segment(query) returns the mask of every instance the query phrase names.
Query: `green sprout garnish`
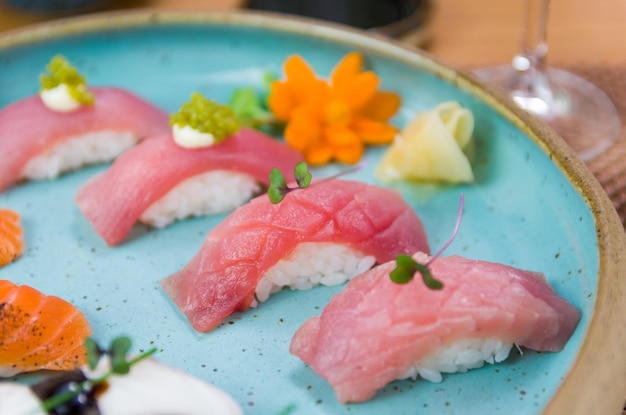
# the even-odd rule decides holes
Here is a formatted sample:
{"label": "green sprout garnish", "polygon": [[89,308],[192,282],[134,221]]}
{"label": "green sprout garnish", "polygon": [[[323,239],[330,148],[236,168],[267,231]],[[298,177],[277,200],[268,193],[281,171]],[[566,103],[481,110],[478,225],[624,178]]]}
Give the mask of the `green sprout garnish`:
{"label": "green sprout garnish", "polygon": [[390,279],[397,284],[404,284],[410,282],[414,277],[415,273],[419,272],[421,274],[424,284],[429,288],[433,290],[439,290],[443,288],[443,283],[433,277],[429,267],[449,246],[455,238],[458,232],[460,225],[464,203],[464,195],[461,193],[460,198],[459,209],[455,226],[452,235],[448,240],[426,264],[421,264],[414,260],[411,256],[405,255],[398,255],[396,258],[396,267],[390,273]]}
{"label": "green sprout garnish", "polygon": [[72,98],[84,105],[94,105],[94,97],[88,89],[85,78],[61,55],[55,55],[50,61],[46,67],[48,73],[41,73],[40,78],[41,90],[50,90],[62,84],[66,85]]}
{"label": "green sprout garnish", "polygon": [[131,342],[128,337],[122,336],[113,340],[109,349],[103,349],[91,338],[86,338],[85,343],[87,354],[88,365],[90,369],[94,370],[103,355],[109,355],[111,363],[111,370],[98,378],[86,380],[78,384],[73,388],[59,393],[43,401],[41,404],[43,410],[49,412],[61,405],[84,393],[91,391],[95,387],[105,382],[114,375],[123,375],[127,374],[132,366],[157,352],[157,348],[152,348],[131,359],[127,356],[131,346]]}
{"label": "green sprout garnish", "polygon": [[271,203],[276,204],[281,202],[288,193],[294,190],[308,187],[311,183],[312,177],[305,162],[298,162],[294,169],[294,177],[298,186],[299,187],[289,187],[287,184],[283,174],[278,168],[273,168],[270,173],[269,178],[270,184],[267,191]]}
{"label": "green sprout garnish", "polygon": [[[298,186],[296,187],[289,187],[282,173],[279,169],[273,168],[269,176],[270,185],[267,192],[271,203],[276,204],[280,203],[288,193],[295,190],[307,188],[311,184],[312,176],[308,169],[308,165],[304,162],[298,162],[294,169],[294,178]],[[320,180],[314,184],[319,184],[331,180],[343,175],[351,173],[360,169],[367,164],[367,160],[356,166]]]}
{"label": "green sprout garnish", "polygon": [[244,87],[236,89],[233,93],[229,104],[241,124],[254,129],[261,129],[278,123],[278,121],[267,107],[267,96],[272,82],[277,79],[275,74],[268,72],[263,76],[263,88],[261,93],[255,87]]}
{"label": "green sprout garnish", "polygon": [[240,126],[233,109],[226,105],[221,105],[213,101],[207,99],[201,94],[196,92],[191,95],[191,100],[182,104],[181,108],[170,116],[170,125],[182,127],[188,126],[202,133],[208,133],[212,135],[217,144],[222,141],[239,130]]}
{"label": "green sprout garnish", "polygon": [[443,288],[443,283],[433,277],[427,265],[418,263],[411,257],[407,255],[398,255],[396,259],[396,268],[389,274],[392,281],[398,284],[404,284],[410,282],[413,278],[415,273],[418,272],[421,274],[424,284],[429,288],[433,290],[439,290]]}

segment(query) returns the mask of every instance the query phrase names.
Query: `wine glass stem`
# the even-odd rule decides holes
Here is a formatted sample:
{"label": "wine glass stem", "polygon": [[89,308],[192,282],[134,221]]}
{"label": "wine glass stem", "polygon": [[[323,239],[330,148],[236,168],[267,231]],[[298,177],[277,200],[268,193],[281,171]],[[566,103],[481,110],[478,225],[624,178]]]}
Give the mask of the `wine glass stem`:
{"label": "wine glass stem", "polygon": [[547,31],[549,0],[525,0],[525,9],[520,49],[518,54],[514,56],[512,66],[515,70],[517,75],[510,82],[507,89],[512,92],[512,96],[518,105],[541,118],[545,118],[554,110],[557,99],[549,80],[546,61],[548,49],[547,40]]}
{"label": "wine glass stem", "polygon": [[514,64],[517,70],[525,71],[531,69],[540,72],[545,72],[546,66],[546,58],[548,49],[547,42],[547,26],[548,20],[549,0],[525,0],[525,8],[520,52],[514,59]]}

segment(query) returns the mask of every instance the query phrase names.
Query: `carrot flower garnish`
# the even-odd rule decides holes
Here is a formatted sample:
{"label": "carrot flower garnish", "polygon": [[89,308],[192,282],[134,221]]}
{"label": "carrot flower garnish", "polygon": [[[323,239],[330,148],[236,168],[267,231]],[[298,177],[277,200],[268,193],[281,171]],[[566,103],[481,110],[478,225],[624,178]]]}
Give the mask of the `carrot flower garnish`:
{"label": "carrot flower garnish", "polygon": [[373,71],[362,71],[363,59],[361,54],[353,52],[346,55],[333,70],[328,80],[319,78],[303,58],[298,55],[289,56],[284,65],[285,79],[271,83],[267,106],[277,119],[286,123],[284,135],[287,144],[301,152],[309,165],[320,165],[334,160],[354,165],[360,160],[364,152],[365,145],[378,145],[392,142],[398,130],[387,122],[398,111],[401,101],[399,94],[378,90],[380,79]]}

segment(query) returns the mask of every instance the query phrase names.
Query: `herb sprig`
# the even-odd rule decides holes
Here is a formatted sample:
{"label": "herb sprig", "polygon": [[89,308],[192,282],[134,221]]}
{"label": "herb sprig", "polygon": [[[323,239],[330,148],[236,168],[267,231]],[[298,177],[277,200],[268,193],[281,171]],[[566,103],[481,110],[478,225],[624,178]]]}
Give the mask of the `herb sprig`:
{"label": "herb sprig", "polygon": [[128,358],[128,352],[131,347],[131,340],[127,337],[123,336],[114,339],[111,343],[109,349],[103,349],[91,338],[85,339],[85,345],[87,352],[88,367],[92,370],[96,368],[102,357],[107,355],[110,357],[111,369],[103,375],[94,379],[89,379],[77,384],[72,388],[59,393],[43,401],[41,404],[43,410],[49,412],[58,407],[83,394],[88,393],[97,386],[105,382],[114,375],[124,375],[129,373],[131,367],[157,352],[157,348],[152,348],[131,359]]}
{"label": "herb sprig", "polygon": [[266,127],[282,124],[267,107],[267,101],[271,85],[277,78],[275,74],[267,71],[263,76],[261,90],[251,86],[235,89],[232,95],[229,103],[241,125],[260,130]]}
{"label": "herb sprig", "polygon": [[[307,188],[310,184],[311,186],[312,176],[305,161],[296,164],[294,171],[294,178],[297,184],[297,187],[289,187],[286,182],[285,178],[281,171],[277,168],[273,168],[270,173],[269,178],[270,184],[267,192],[271,203],[276,204],[280,203],[288,193],[295,190]],[[343,175],[348,174],[363,168],[366,164],[366,161],[349,169],[340,172],[315,182],[313,185],[316,185]]]}
{"label": "herb sprig", "polygon": [[433,290],[441,290],[443,287],[443,283],[433,277],[429,267],[435,260],[441,256],[444,251],[448,248],[455,238],[458,232],[460,226],[464,203],[464,195],[461,193],[458,213],[456,223],[452,235],[448,240],[425,264],[421,264],[416,261],[409,255],[398,255],[396,258],[396,267],[390,273],[390,279],[397,284],[404,284],[410,282],[414,277],[415,273],[419,272],[421,274],[424,284],[429,288]]}
{"label": "herb sprig", "polygon": [[270,173],[269,178],[270,184],[267,191],[271,203],[276,204],[281,202],[288,193],[294,190],[308,187],[311,183],[312,177],[305,162],[298,162],[294,168],[294,178],[298,186],[299,187],[289,187],[286,182],[285,178],[281,171],[277,168],[273,168]]}

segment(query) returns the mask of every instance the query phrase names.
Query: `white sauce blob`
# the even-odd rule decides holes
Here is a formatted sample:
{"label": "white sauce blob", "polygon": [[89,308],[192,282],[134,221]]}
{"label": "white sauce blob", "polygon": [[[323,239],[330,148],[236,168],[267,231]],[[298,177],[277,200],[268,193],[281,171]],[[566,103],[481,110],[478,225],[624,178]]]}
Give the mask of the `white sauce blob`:
{"label": "white sauce blob", "polygon": [[188,126],[181,127],[177,124],[174,124],[172,131],[174,141],[180,146],[186,148],[196,148],[207,147],[215,143],[215,137],[209,133],[203,133]]}
{"label": "white sauce blob", "polygon": [[61,84],[51,89],[45,89],[40,92],[40,96],[45,106],[54,111],[61,112],[71,112],[81,107],[81,103],[73,98],[70,93],[67,84]]}

